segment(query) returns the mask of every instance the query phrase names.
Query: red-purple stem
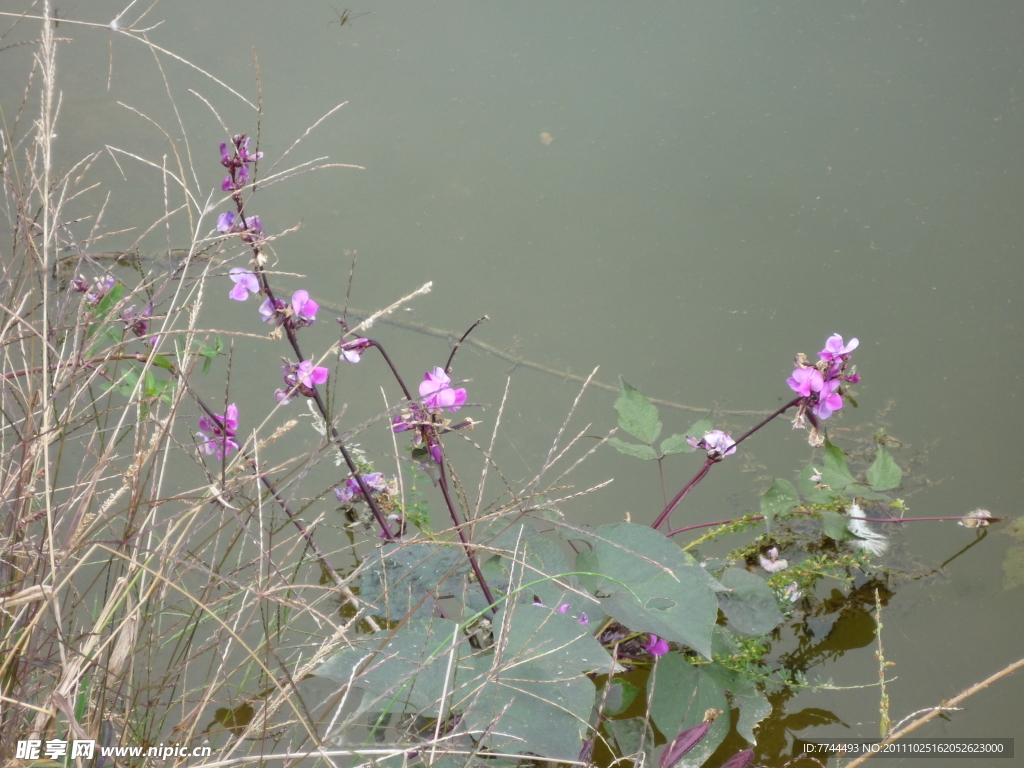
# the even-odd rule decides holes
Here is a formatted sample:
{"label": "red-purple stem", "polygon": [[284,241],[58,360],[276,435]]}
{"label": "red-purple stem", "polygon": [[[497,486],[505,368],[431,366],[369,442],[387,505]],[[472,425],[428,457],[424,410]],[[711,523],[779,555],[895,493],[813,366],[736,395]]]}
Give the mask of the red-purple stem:
{"label": "red-purple stem", "polygon": [[[674,510],[692,489],[698,483],[707,475],[712,465],[716,463],[721,459],[713,459],[709,457],[702,468],[698,472],[668,504],[652,525],[655,530],[659,529],[670,517]],[[738,445],[757,431],[790,408],[798,404],[803,399],[798,396],[764,419],[735,440],[735,444]]]}

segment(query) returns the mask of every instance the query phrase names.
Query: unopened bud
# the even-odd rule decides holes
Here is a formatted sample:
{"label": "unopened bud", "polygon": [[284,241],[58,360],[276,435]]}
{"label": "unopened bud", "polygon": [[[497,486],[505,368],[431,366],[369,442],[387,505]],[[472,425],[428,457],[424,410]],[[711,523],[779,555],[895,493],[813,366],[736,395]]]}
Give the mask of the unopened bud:
{"label": "unopened bud", "polygon": [[729,759],[726,763],[722,765],[722,768],[748,768],[754,760],[754,754],[753,750],[748,749],[738,753]]}

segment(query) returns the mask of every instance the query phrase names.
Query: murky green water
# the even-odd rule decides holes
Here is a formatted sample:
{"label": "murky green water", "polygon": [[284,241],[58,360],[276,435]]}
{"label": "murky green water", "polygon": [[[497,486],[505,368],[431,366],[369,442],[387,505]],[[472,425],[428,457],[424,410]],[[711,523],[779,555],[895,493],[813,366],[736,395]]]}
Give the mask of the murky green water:
{"label": "murky green water", "polygon": [[[331,169],[265,188],[251,205],[269,230],[303,227],[275,246],[284,270],[306,273],[324,299],[343,301],[351,251],[359,252],[353,304],[376,308],[432,279],[435,289],[402,317],[459,332],[487,313],[479,339],[543,364],[612,382],[619,373],[652,397],[727,409],[773,409],[790,394],[784,383],[795,352],[815,353],[830,333],[860,337],[858,410],[844,413],[839,430],[879,421],[907,447],[897,461],[918,461],[912,516],[960,515],[980,505],[998,515],[1020,515],[1022,410],[1019,399],[1024,176],[1020,4],[1011,2],[579,4],[422,2],[398,4],[365,0],[342,26],[328,3],[159,3],[140,26],[164,20],[149,36],[256,101],[252,48],[258,53],[263,89],[262,149],[272,161],[333,105],[349,102],[288,156],[293,163],[323,156],[367,170]],[[996,532],[947,566],[940,581],[901,589],[888,611],[884,646],[899,678],[890,688],[894,719],[947,698],[1020,657],[1024,591],[1002,589],[1002,560],[1013,541]],[[106,144],[157,159],[170,150],[155,128],[115,103],[121,101],[173,128],[175,122],[152,53],[122,35],[61,22],[60,78],[64,96],[57,146],[64,164]],[[756,437],[747,460],[718,468],[676,516],[697,522],[750,511],[769,476],[787,476],[809,453],[802,436],[779,422]],[[533,476],[579,384],[522,368],[515,372],[498,462],[512,478]],[[218,123],[189,87],[210,100],[233,132],[255,132],[255,111],[201,74],[165,57],[162,62],[185,124],[197,175],[218,198]],[[579,474],[578,484],[616,477],[614,485],[571,511],[594,523],[654,517],[660,496],[656,470],[602,450]],[[969,700],[966,710],[924,735],[1022,736],[1020,682],[1010,679]],[[110,230],[160,217],[160,175],[118,155],[126,180],[107,154],[94,171],[111,183]],[[875,733],[877,688],[800,696],[786,706],[831,709],[857,736]],[[974,534],[952,524],[920,524],[903,534],[901,555],[936,567],[972,541]],[[509,363],[468,347],[455,372],[468,379],[472,401],[494,405],[500,400]],[[382,327],[378,335],[413,378],[447,358],[442,340]],[[282,350],[255,343],[239,346],[237,366],[268,361],[268,374],[235,381],[238,402],[262,403],[277,384],[275,361]],[[838,685],[866,685],[878,678],[872,649],[866,647],[819,671]],[[342,397],[359,413],[378,408],[377,370],[354,370]],[[613,426],[612,395],[596,392],[585,399],[577,422],[596,434]],[[107,24],[120,7],[100,1],[65,9],[72,18]],[[4,51],[5,95],[18,88],[30,51]],[[670,465],[666,481],[672,494],[696,469],[692,458]],[[237,307],[210,306],[207,327],[240,323]],[[337,331],[326,321],[309,333],[307,344],[330,344]],[[690,413],[665,411],[666,429],[679,432],[695,419]],[[488,436],[496,409],[489,406],[479,417]],[[729,426],[742,430],[751,420],[729,416]]]}

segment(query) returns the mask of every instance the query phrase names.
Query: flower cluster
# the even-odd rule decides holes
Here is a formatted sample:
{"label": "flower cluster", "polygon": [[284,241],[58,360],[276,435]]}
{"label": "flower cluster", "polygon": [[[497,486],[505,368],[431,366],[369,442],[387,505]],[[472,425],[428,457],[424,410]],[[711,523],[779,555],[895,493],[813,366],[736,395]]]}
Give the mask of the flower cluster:
{"label": "flower cluster", "polygon": [[319,304],[310,298],[308,292],[304,290],[299,290],[293,293],[290,305],[279,298],[273,301],[268,297],[259,308],[260,317],[265,322],[280,325],[284,324],[294,329],[313,325],[319,308]]}
{"label": "flower cluster", "polygon": [[465,404],[467,398],[466,389],[452,389],[450,378],[441,367],[435,367],[434,371],[425,373],[424,380],[419,386],[419,391],[423,404],[412,403],[392,420],[392,430],[396,433],[412,430],[416,431],[413,442],[413,454],[414,460],[420,452],[424,457],[428,456],[437,464],[442,464],[443,456],[438,436],[439,432],[444,432],[449,422],[439,416],[442,410],[457,411]]}
{"label": "flower cluster", "polygon": [[229,170],[229,174],[223,181],[221,185],[223,192],[235,192],[243,188],[250,180],[249,165],[264,157],[262,152],[250,153],[249,148],[250,140],[244,133],[232,138],[232,151],[229,151],[229,144],[221,142],[220,146],[221,164]]}
{"label": "flower cluster", "polygon": [[246,217],[238,215],[233,211],[226,211],[218,217],[216,228],[221,234],[230,234],[241,233],[241,239],[248,244],[260,240],[263,236],[262,223],[259,216],[253,215]]}
{"label": "flower cluster", "polygon": [[844,405],[840,389],[843,383],[856,383],[860,378],[853,367],[848,372],[850,353],[860,344],[856,337],[846,344],[840,334],[833,334],[827,341],[825,347],[819,354],[819,362],[813,366],[801,352],[795,359],[796,368],[786,384],[799,395],[801,400],[793,428],[801,428],[809,421],[811,425],[811,445],[819,445],[824,442],[819,432],[819,421],[827,419]]}
{"label": "flower cluster", "polygon": [[116,279],[109,275],[104,277],[95,279],[93,287],[90,292],[87,280],[80,275],[71,282],[72,289],[78,292],[86,292],[86,301],[92,306],[98,305],[106,295],[117,283]]}
{"label": "flower cluster", "polygon": [[283,405],[289,403],[296,391],[307,397],[313,397],[315,393],[314,386],[323,384],[328,380],[329,370],[324,366],[314,366],[312,361],[303,361],[296,365],[285,359],[281,369],[287,389],[276,389],[275,394],[276,401]]}
{"label": "flower cluster", "polygon": [[[397,478],[392,478],[389,482],[381,471],[362,475],[362,480],[368,489],[379,492],[387,491],[391,495],[397,495]],[[334,489],[335,495],[340,503],[350,503],[354,498],[363,496],[358,482],[354,477],[348,479],[344,484]]]}
{"label": "flower cluster", "polygon": [[234,439],[237,433],[238,423],[238,407],[234,404],[230,404],[227,408],[224,416],[215,415],[211,418],[201,417],[199,423],[200,431],[196,433],[200,440],[199,447],[202,452],[209,454],[216,452],[216,457],[220,459],[231,454],[231,452],[239,450],[239,445]]}
{"label": "flower cluster", "polygon": [[702,449],[708,451],[708,458],[714,461],[720,461],[726,456],[734,454],[736,450],[736,444],[729,434],[720,430],[712,430],[705,433],[703,437],[699,439],[693,436],[686,436],[687,443],[693,450]]}
{"label": "flower cluster", "polygon": [[137,337],[142,337],[147,333],[149,325],[149,319],[152,315],[153,309],[152,305],[148,305],[142,312],[136,313],[134,304],[122,312],[122,318],[126,324],[128,329],[132,331]]}
{"label": "flower cluster", "polygon": [[450,385],[450,378],[441,367],[435,367],[434,371],[425,373],[424,381],[419,384],[419,394],[423,400],[423,406],[431,412],[436,413],[446,408],[453,413],[466,403],[466,389],[452,389]]}

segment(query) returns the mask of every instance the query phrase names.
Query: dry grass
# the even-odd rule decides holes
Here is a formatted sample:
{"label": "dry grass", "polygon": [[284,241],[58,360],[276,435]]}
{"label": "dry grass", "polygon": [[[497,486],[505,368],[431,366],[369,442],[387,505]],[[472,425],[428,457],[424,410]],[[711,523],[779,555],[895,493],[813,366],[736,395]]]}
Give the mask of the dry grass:
{"label": "dry grass", "polygon": [[[298,493],[334,455],[326,441],[309,454],[275,461],[273,444],[295,424],[276,411],[249,433],[238,436],[244,450],[221,462],[200,460],[192,434],[203,407],[192,389],[204,360],[193,353],[213,339],[198,323],[210,276],[224,274],[223,260],[245,252],[238,239],[225,239],[214,231],[208,190],[200,185],[183,122],[170,129],[152,122],[167,139],[166,159],[149,159],[128,148],[108,147],[66,168],[54,167],[53,154],[60,94],[51,8],[45,3],[18,23],[39,25],[36,52],[21,103],[2,105],[2,204],[7,244],[0,258],[0,350],[3,368],[0,384],[0,496],[3,506],[0,558],[0,760],[12,759],[17,739],[94,739],[103,745],[212,745],[209,767],[311,752],[333,765],[337,756],[379,757],[395,750],[338,749],[337,744],[355,724],[343,711],[350,686],[309,702],[301,681],[332,652],[377,625],[348,586],[356,574],[339,575],[319,543],[323,520],[296,523],[304,509],[293,500],[324,498],[331,486]],[[70,283],[75,274],[93,282],[110,274],[111,264],[96,258],[105,238],[116,235],[103,224],[109,195],[90,181],[90,171],[103,155],[115,163],[137,163],[157,178],[165,214],[134,233],[136,248],[172,229],[192,233],[186,258],[175,267],[116,270],[124,294],[109,307],[97,306]],[[529,514],[543,474],[575,444],[550,452],[541,474],[517,492],[504,477],[498,502],[483,502],[493,440],[486,451],[476,499],[457,486],[464,514],[473,519]],[[155,307],[147,335],[159,338],[154,350],[175,364],[168,372],[122,319],[131,307]],[[122,19],[114,31],[152,47],[155,56],[194,66],[147,41],[139,19],[132,25]],[[319,159],[274,172],[259,183],[265,185],[333,164]],[[70,212],[94,200],[92,213],[72,220]],[[151,384],[174,383],[157,394]]]}

